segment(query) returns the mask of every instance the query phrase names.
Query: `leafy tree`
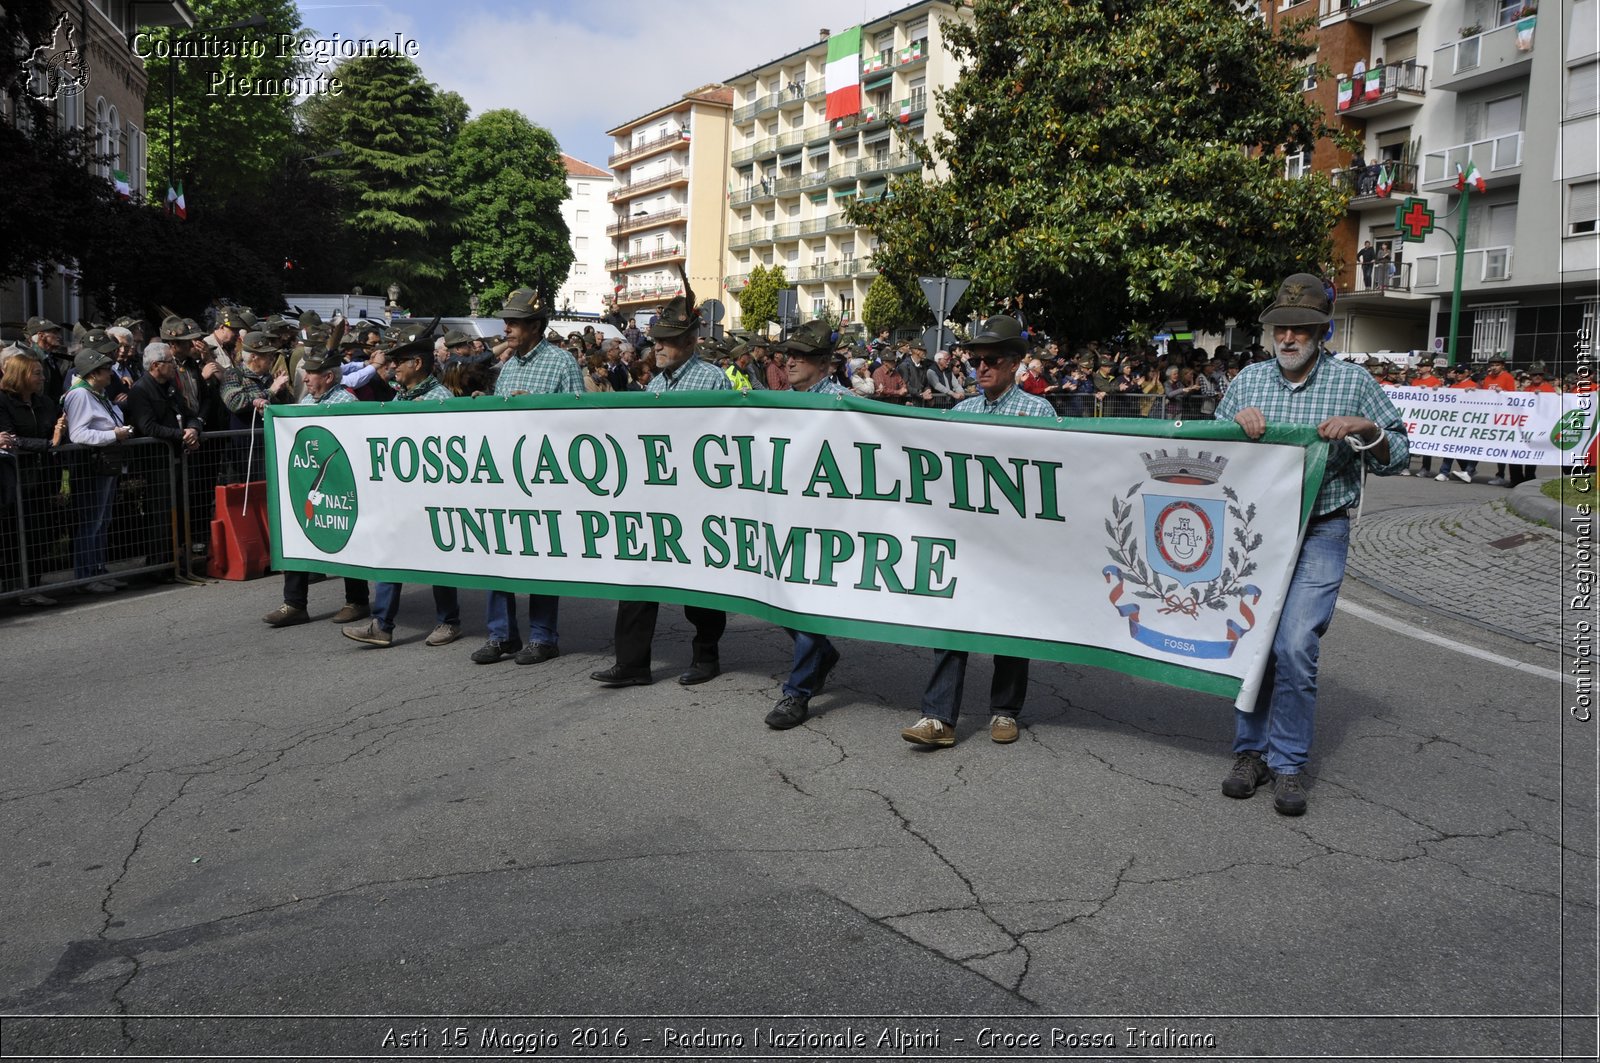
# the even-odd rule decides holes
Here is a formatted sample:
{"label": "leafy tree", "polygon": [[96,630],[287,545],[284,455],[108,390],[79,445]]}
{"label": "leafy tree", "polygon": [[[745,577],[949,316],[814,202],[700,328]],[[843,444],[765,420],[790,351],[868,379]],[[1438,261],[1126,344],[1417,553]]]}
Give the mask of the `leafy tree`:
{"label": "leafy tree", "polygon": [[740,305],[741,328],[750,332],[760,332],[767,324],[778,320],[778,292],[790,286],[785,276],[785,267],[781,264],[768,268],[757,262],[751,270],[746,287],[736,295]]}
{"label": "leafy tree", "polygon": [[460,309],[464,302],[447,252],[457,224],[449,182],[449,124],[461,118],[459,97],[440,93],[411,60],[396,56],[365,56],[349,59],[333,70],[344,88],[340,95],[312,96],[300,111],[312,155],[321,155],[316,172],[335,186],[345,227],[348,280],[371,291],[384,291],[392,282],[401,285],[403,303],[413,310],[442,311]]}
{"label": "leafy tree", "polygon": [[464,123],[453,143],[450,160],[451,188],[462,216],[460,235],[450,255],[469,292],[478,293],[485,313],[492,313],[513,289],[528,284],[551,298],[568,276],[574,257],[560,206],[569,193],[559,147],[553,135],[514,110],[492,110]]}
{"label": "leafy tree", "polygon": [[947,174],[927,183],[913,173],[895,180],[888,198],[849,207],[850,218],[880,234],[875,266],[905,288],[917,276],[944,273],[973,279],[972,306],[991,308],[1007,297],[1025,294],[1030,317],[1058,333],[1106,335],[1126,329],[1139,334],[1173,316],[1210,328],[1256,311],[1281,276],[1298,269],[1320,272],[1330,257],[1330,232],[1344,212],[1344,199],[1323,174],[1288,181],[1276,150],[1308,150],[1325,135],[1343,141],[1298,90],[1299,76],[1313,50],[1296,26],[1278,34],[1232,7],[1203,0],[975,0],[972,22],[946,21],[945,37],[964,74],[936,103],[946,129],[921,150],[926,163],[943,162]]}
{"label": "leafy tree", "polygon": [[861,318],[868,331],[875,334],[885,327],[893,330],[913,327],[929,319],[932,314],[921,294],[909,295],[888,277],[880,273],[872,282],[862,303]]}

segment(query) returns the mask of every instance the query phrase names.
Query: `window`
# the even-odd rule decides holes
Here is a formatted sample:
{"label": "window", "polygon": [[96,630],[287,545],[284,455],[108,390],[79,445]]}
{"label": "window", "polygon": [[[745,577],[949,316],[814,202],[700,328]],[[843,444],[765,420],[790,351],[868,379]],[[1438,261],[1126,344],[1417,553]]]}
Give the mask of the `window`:
{"label": "window", "polygon": [[928,34],[929,22],[927,18],[922,18],[910,24],[907,31],[908,39],[912,41],[926,38]]}
{"label": "window", "polygon": [[575,250],[587,250],[589,241],[587,236],[577,236],[573,240]]}
{"label": "window", "polygon": [[1592,113],[1600,107],[1600,61],[1591,61],[1569,69],[1563,115],[1564,118],[1574,118]]}
{"label": "window", "polygon": [[1314,60],[1303,69],[1300,85],[1300,91],[1307,92],[1314,90],[1317,86],[1317,62]]}
{"label": "window", "polygon": [[590,192],[590,185],[586,182],[580,181],[575,183],[574,195],[580,197],[587,197]]}
{"label": "window", "polygon": [[874,52],[882,52],[893,48],[894,44],[894,33],[892,29],[875,34],[873,38],[873,48]]}
{"label": "window", "polygon": [[576,212],[576,221],[580,223],[584,223],[588,221],[591,213],[585,209],[578,209]]}
{"label": "window", "polygon": [[812,314],[813,318],[820,318],[826,313],[826,298],[820,296],[813,299],[812,308]]}
{"label": "window", "polygon": [[1515,311],[1514,305],[1475,307],[1473,311],[1473,332],[1471,349],[1474,360],[1483,360],[1493,355],[1508,353],[1512,336]]}
{"label": "window", "polygon": [[572,294],[574,300],[580,302],[581,302],[587,299],[588,293],[582,290],[574,290]]}
{"label": "window", "polygon": [[574,263],[574,274],[581,275],[587,274],[587,264],[583,263]]}
{"label": "window", "polygon": [[853,315],[854,311],[854,296],[850,294],[841,294],[840,298],[842,319],[849,320]]}
{"label": "window", "polygon": [[1497,10],[1496,26],[1506,26],[1517,20],[1519,14],[1527,5],[1526,0],[1496,0]]}
{"label": "window", "polygon": [[1590,299],[1581,302],[1581,319],[1579,333],[1580,343],[1577,350],[1578,361],[1585,361],[1593,359],[1593,345],[1597,323],[1597,317],[1600,317],[1600,300]]}
{"label": "window", "polygon": [[1597,232],[1597,209],[1600,209],[1600,181],[1590,181],[1571,185],[1568,189],[1567,220],[1566,234],[1570,236],[1586,235]]}
{"label": "window", "polygon": [[1303,177],[1308,170],[1307,161],[1305,153],[1301,151],[1285,155],[1285,178],[1296,179]]}

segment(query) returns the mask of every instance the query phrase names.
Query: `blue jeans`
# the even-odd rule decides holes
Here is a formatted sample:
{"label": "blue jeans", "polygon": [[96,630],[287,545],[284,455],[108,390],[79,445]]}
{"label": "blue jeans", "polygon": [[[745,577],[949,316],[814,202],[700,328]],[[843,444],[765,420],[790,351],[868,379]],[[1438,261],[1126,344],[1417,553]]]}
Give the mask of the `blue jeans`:
{"label": "blue jeans", "polygon": [[[969,655],[966,651],[936,650],[934,668],[922,699],[921,714],[954,726],[958,719],[963,699],[965,673]],[[1015,718],[1019,714],[1025,700],[1028,684],[1029,661],[1025,658],[996,655],[993,659],[994,668],[990,694],[990,714]]]}
{"label": "blue jeans", "polygon": [[[1476,476],[1478,468],[1478,461],[1461,459],[1461,465],[1462,469],[1467,472],[1469,476]],[[1447,475],[1451,474],[1452,464],[1455,459],[1447,457],[1443,459],[1440,470],[1441,474]]]}
{"label": "blue jeans", "polygon": [[80,472],[75,469],[72,483],[73,559],[75,579],[87,579],[106,573],[107,538],[119,475]]}
{"label": "blue jeans", "polygon": [[[513,592],[491,591],[487,594],[486,623],[490,640],[500,642],[521,640]],[[557,629],[559,598],[551,595],[530,594],[528,598],[529,606],[529,644],[559,645]]]}
{"label": "blue jeans", "polygon": [[1349,517],[1340,516],[1313,521],[1308,528],[1289,587],[1254,712],[1236,711],[1235,753],[1263,751],[1267,765],[1274,773],[1295,774],[1303,770],[1313,736],[1320,641],[1331,623],[1346,564],[1350,527]]}
{"label": "blue jeans", "polygon": [[[397,583],[378,582],[372,601],[372,611],[382,631],[390,632],[394,631],[402,585]],[[436,608],[436,624],[460,625],[460,615],[457,589],[449,586],[434,586],[432,590]]]}
{"label": "blue jeans", "polygon": [[783,694],[788,697],[796,697],[808,699],[814,695],[825,670],[837,662],[839,654],[825,636],[785,628],[794,640],[794,657],[791,672],[783,687]]}

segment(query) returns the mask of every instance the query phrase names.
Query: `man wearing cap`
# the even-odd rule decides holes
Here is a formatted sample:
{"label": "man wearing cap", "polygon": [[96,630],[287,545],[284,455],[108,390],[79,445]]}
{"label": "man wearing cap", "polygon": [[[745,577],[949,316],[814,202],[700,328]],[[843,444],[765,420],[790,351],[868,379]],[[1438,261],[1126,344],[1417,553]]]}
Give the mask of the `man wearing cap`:
{"label": "man wearing cap", "polygon": [[[696,356],[696,333],[703,319],[686,282],[685,293],[668,303],[650,327],[650,337],[657,345],[657,371],[646,388],[653,393],[731,390],[728,377]],[[647,685],[654,681],[651,673],[652,643],[661,603],[650,601],[620,601],[615,626],[615,663],[609,668],[591,673],[591,679],[607,687]],[[677,679],[683,686],[706,682],[720,674],[719,641],[726,628],[726,614],[720,610],[685,605],[685,616],[695,628],[690,666]]]}
{"label": "man wearing cap", "polygon": [[[1413,378],[1410,386],[1422,388],[1438,388],[1444,386],[1444,376],[1448,375],[1449,360],[1442,356],[1434,359],[1431,366],[1418,366],[1418,375]],[[1433,455],[1422,455],[1420,469],[1415,475],[1423,477],[1432,476],[1433,462]],[[1400,476],[1414,475],[1409,468],[1401,469]]]}
{"label": "man wearing cap", "polygon": [[[797,726],[809,717],[809,700],[821,691],[827,677],[840,660],[840,654],[825,636],[785,628],[794,640],[793,665],[782,689],[782,696],[765,717],[765,724],[774,729],[787,729]],[[847,396],[852,393],[833,379],[832,330],[827,321],[815,320],[800,326],[777,350],[787,358],[785,366],[789,390],[824,396]]]}
{"label": "man wearing cap", "polygon": [[217,311],[215,328],[210,334],[206,335],[203,342],[212,352],[213,360],[224,370],[231,369],[236,351],[236,344],[242,324],[242,316],[239,308],[228,306]]}
{"label": "man wearing cap", "polygon": [[133,437],[134,429],[124,424],[123,411],[108,400],[106,391],[112,377],[116,341],[97,329],[87,335],[74,363],[77,379],[62,401],[71,441],[91,448],[72,469],[73,566],[76,580],[95,580],[84,587],[89,593],[107,594],[127,585],[109,577],[105,567],[107,556],[107,537],[117,485],[122,469],[122,457],[108,449]]}
{"label": "man wearing cap", "polygon": [[[1054,408],[1045,400],[1022,390],[1016,384],[1017,370],[1027,350],[1020,323],[1010,315],[997,315],[980,323],[967,345],[977,366],[979,394],[956,404],[952,412],[1021,417],[1057,417]],[[921,719],[901,732],[903,740],[922,747],[941,748],[955,745],[955,730],[962,703],[968,651],[935,650],[933,669],[921,700]],[[1019,734],[1016,719],[1024,703],[1028,685],[1029,661],[1023,658],[995,654],[990,696],[990,738],[1000,744],[1015,743]]]}
{"label": "man wearing cap", "polygon": [[200,446],[203,424],[195,411],[185,405],[175,384],[176,368],[170,345],[157,339],[147,345],[142,356],[143,374],[131,387],[125,409],[128,422],[139,436],[165,440],[170,449],[167,453],[152,447],[140,455],[147,470],[144,509],[147,517],[146,564],[170,564],[172,560],[173,501],[172,496],[172,464],[182,452],[194,452]]}
{"label": "man wearing cap", "polygon": [[[520,288],[510,293],[498,315],[505,323],[509,349],[496,381],[494,395],[505,397],[526,394],[584,394],[583,376],[574,357],[543,337],[550,316],[539,295],[530,288]],[[484,645],[470,655],[473,662],[486,665],[512,656],[519,665],[539,664],[560,656],[558,630],[559,597],[543,594],[529,594],[529,633],[526,648],[520,638],[514,593],[492,589],[487,595],[486,614],[488,637]]]}
{"label": "man wearing cap", "polygon": [[1482,389],[1506,392],[1512,392],[1517,390],[1517,384],[1515,376],[1507,371],[1505,355],[1497,354],[1489,359],[1486,372],[1478,387]]}
{"label": "man wearing cap", "polygon": [[1273,782],[1275,810],[1284,815],[1302,815],[1308,807],[1301,777],[1313,737],[1319,643],[1331,622],[1345,568],[1350,529],[1348,509],[1360,499],[1362,467],[1378,475],[1393,475],[1409,463],[1409,449],[1403,419],[1381,387],[1362,368],[1335,358],[1320,346],[1332,311],[1332,299],[1321,277],[1298,273],[1286,279],[1260,323],[1270,327],[1277,360],[1251,365],[1240,372],[1217,407],[1217,420],[1233,419],[1250,439],[1261,439],[1269,424],[1315,425],[1319,437],[1330,442],[1323,481],[1313,504],[1253,712],[1236,711],[1235,760],[1221,788],[1231,798],[1249,798],[1263,783]]}
{"label": "man wearing cap", "polygon": [[[1474,459],[1461,459],[1460,468],[1452,471],[1453,457],[1445,457],[1441,463],[1440,472],[1435,478],[1436,481],[1447,481],[1452,475],[1466,483],[1471,483],[1478,470],[1478,461]],[[1458,364],[1450,369],[1450,378],[1447,388],[1457,390],[1475,390],[1479,388],[1467,366]]]}
{"label": "man wearing cap", "polygon": [[45,366],[46,372],[45,394],[54,402],[59,402],[62,398],[73,363],[67,360],[60,326],[51,320],[41,317],[31,317],[25,325],[25,337],[28,342],[28,352]]}
{"label": "man wearing cap", "polygon": [[456,365],[471,364],[489,364],[494,359],[487,351],[479,352],[474,342],[475,337],[463,330],[453,329],[446,332],[443,339],[447,355],[442,364],[442,371],[447,372]]}
{"label": "man wearing cap", "polygon": [[[393,367],[395,383],[400,386],[393,397],[396,402],[444,402],[454,397],[433,375],[434,363],[432,325],[406,333],[386,353],[387,363]],[[351,640],[384,648],[392,644],[402,584],[380,581],[376,585],[372,602],[373,616],[367,624],[342,628],[342,634]],[[434,586],[432,590],[436,609],[436,628],[425,638],[425,645],[431,647],[446,645],[459,639],[461,630],[458,590],[450,586]]]}
{"label": "man wearing cap", "polygon": [[[315,349],[301,359],[308,394],[298,403],[304,405],[334,405],[356,402],[355,397],[340,384],[340,364],[336,353]],[[284,573],[283,605],[264,617],[262,621],[275,628],[297,625],[309,621],[307,609],[310,573],[289,571]],[[366,581],[345,577],[345,604],[331,619],[333,623],[347,624],[370,616],[369,589]]]}
{"label": "man wearing cap", "polygon": [[896,347],[886,346],[881,350],[881,364],[871,373],[874,386],[874,398],[902,405],[906,400],[907,390],[905,379],[898,368],[902,354]]}

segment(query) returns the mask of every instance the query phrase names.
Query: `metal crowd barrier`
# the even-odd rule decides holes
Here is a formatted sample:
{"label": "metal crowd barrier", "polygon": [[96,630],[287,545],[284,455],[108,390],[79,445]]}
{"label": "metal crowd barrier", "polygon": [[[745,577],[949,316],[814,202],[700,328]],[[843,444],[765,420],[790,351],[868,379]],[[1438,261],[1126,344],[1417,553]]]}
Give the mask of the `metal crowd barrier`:
{"label": "metal crowd barrier", "polygon": [[261,431],[207,432],[197,450],[181,454],[164,441],[140,437],[108,448],[68,444],[39,455],[26,452],[0,452],[0,601],[70,590],[134,576],[165,573],[181,578],[207,549],[216,485],[263,478],[265,468]]}

